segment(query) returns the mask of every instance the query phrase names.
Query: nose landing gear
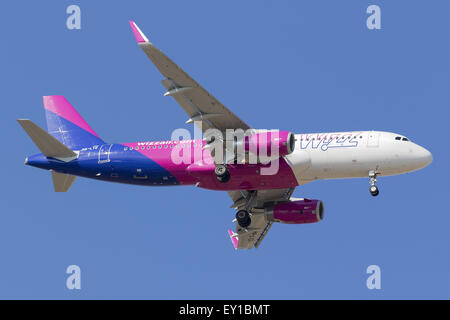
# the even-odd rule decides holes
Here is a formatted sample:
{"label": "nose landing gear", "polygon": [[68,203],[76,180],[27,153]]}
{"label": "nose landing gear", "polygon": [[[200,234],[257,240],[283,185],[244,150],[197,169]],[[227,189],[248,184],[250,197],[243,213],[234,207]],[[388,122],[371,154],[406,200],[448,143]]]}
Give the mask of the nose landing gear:
{"label": "nose landing gear", "polygon": [[376,180],[377,174],[374,170],[372,170],[370,171],[369,172],[370,186],[369,190],[372,196],[376,197],[379,193],[379,189],[376,185],[377,178]]}
{"label": "nose landing gear", "polygon": [[370,192],[372,196],[377,196],[379,193],[378,187],[374,185],[370,187]]}

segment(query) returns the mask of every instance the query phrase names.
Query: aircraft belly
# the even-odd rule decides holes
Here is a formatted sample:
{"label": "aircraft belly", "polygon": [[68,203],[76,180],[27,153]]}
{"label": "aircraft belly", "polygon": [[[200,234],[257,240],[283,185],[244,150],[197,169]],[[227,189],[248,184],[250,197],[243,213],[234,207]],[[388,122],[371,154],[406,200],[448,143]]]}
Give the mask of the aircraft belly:
{"label": "aircraft belly", "polygon": [[297,186],[298,182],[290,166],[284,158],[280,158],[279,161],[273,161],[271,165],[253,164],[229,164],[228,168],[230,175],[230,179],[228,182],[224,183],[219,182],[213,171],[203,172],[200,177],[196,172],[198,182],[198,187],[214,190],[222,190],[226,191],[239,190],[253,190],[276,189],[288,188]]}

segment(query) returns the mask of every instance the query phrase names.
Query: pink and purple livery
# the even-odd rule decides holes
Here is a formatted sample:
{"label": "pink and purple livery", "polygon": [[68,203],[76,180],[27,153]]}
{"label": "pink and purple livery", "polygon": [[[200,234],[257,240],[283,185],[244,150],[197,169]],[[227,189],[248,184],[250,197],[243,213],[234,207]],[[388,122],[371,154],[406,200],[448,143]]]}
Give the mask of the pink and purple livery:
{"label": "pink and purple livery", "polygon": [[[51,171],[55,192],[67,192],[77,176],[106,181],[151,186],[191,185],[207,189],[227,191],[233,202],[231,207],[235,209],[235,231],[228,230],[234,249],[248,249],[258,247],[274,222],[293,224],[303,224],[321,221],[325,212],[322,200],[291,197],[296,187],[319,179],[368,178],[372,197],[379,193],[376,181],[378,176],[395,175],[422,169],[433,161],[430,152],[402,135],[388,132],[374,131],[359,131],[293,134],[289,131],[262,130],[250,127],[214,97],[151,43],[134,22],[130,21],[130,26],[139,46],[163,75],[162,83],[166,90],[164,95],[173,97],[190,118],[185,123],[194,123],[201,128],[204,136],[200,139],[190,140],[154,141],[131,143],[109,143],[102,140],[98,135],[63,96],[44,96],[43,100],[47,123],[47,132],[30,120],[18,119],[20,124],[42,153],[26,157],[25,164]],[[227,132],[246,132],[242,139],[227,136]]]}

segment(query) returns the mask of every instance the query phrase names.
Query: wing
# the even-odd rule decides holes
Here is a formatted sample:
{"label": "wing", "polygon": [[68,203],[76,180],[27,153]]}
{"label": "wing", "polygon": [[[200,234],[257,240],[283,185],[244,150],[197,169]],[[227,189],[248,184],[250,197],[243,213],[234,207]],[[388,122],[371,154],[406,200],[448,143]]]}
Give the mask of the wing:
{"label": "wing", "polygon": [[240,210],[245,209],[251,213],[252,213],[251,219],[252,221],[250,226],[246,229],[241,228],[236,221],[236,233],[228,229],[228,233],[235,249],[252,249],[253,247],[258,248],[258,247],[272,226],[273,222],[266,220],[264,213],[264,207],[270,205],[275,202],[280,202],[289,200],[295,188],[290,188],[286,189],[275,189],[252,191],[234,191],[228,192],[232,200],[234,201],[231,207]]}
{"label": "wing", "polygon": [[251,128],[228,109],[219,101],[209,93],[162,52],[152,44],[133,21],[129,22],[138,44],[165,78],[162,82],[167,91],[164,95],[173,97],[180,105],[190,118],[185,123],[191,123],[197,121],[201,121],[202,125],[202,131],[204,132],[208,129],[217,129],[223,132],[227,129],[241,129],[246,130]]}
{"label": "wing", "polygon": [[[162,83],[166,90],[165,96],[172,96],[180,105],[190,118],[185,123],[201,121],[203,133],[209,129],[217,129],[223,132],[227,129],[240,129],[247,130],[251,128],[201,86],[162,52],[153,45],[134,22],[130,20],[130,25],[138,44],[165,78]],[[233,191],[228,193],[234,202],[232,207],[238,209],[244,208],[252,213],[252,223],[247,230],[243,230],[236,223],[236,232],[229,230],[229,234],[236,249],[250,249],[259,245],[273,223],[264,218],[264,207],[272,202],[287,201],[295,188],[285,189],[262,190],[256,191]]]}

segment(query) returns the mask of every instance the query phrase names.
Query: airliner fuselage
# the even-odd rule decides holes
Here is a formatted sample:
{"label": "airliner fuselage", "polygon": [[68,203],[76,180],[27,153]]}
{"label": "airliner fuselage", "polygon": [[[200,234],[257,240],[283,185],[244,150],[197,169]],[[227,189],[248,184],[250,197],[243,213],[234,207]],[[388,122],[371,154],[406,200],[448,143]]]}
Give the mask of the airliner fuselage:
{"label": "airliner fuselage", "polygon": [[[94,145],[77,150],[78,156],[76,160],[68,162],[50,158],[40,154],[27,158],[26,164],[46,169],[52,169],[65,173],[94,179],[133,184],[154,186],[171,185],[196,185],[203,188],[218,190],[250,190],[294,187],[319,179],[329,179],[367,177],[372,169],[379,176],[395,175],[417,170],[426,166],[433,160],[430,152],[401,135],[388,132],[371,131],[295,134],[295,148],[292,153],[279,159],[278,171],[274,174],[261,175],[261,169],[274,164],[228,164],[231,178],[227,183],[220,183],[216,178],[209,150],[204,148],[205,140],[156,141]],[[189,149],[190,161],[174,163],[173,154],[178,148]]]}

